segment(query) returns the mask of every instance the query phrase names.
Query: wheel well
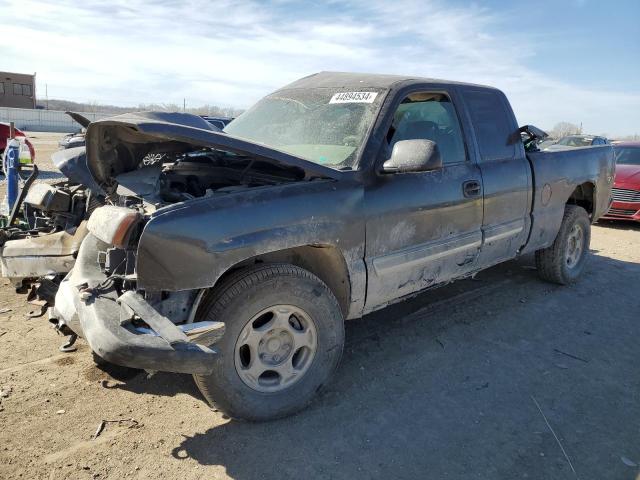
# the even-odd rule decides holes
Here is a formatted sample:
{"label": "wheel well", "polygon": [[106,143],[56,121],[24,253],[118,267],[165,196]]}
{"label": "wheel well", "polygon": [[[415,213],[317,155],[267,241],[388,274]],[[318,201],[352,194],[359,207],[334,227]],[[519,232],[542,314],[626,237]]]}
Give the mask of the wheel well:
{"label": "wheel well", "polygon": [[593,183],[589,182],[586,182],[582,184],[577,186],[568,199],[567,204],[571,204],[580,206],[586,210],[589,215],[592,215],[594,210],[594,197],[595,191]]}
{"label": "wheel well", "polygon": [[331,289],[337,300],[345,317],[348,313],[351,295],[351,288],[348,268],[341,252],[333,246],[315,246],[307,245],[258,255],[245,260],[228,269],[218,280],[212,289],[214,289],[229,275],[239,270],[256,264],[267,263],[288,263],[306,269],[318,277]]}

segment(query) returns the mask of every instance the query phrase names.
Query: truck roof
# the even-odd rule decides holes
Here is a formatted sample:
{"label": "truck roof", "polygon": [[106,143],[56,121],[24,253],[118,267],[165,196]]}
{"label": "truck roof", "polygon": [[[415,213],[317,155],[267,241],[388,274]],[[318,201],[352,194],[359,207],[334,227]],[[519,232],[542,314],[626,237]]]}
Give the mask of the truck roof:
{"label": "truck roof", "polygon": [[388,89],[398,86],[407,86],[413,84],[422,84],[426,83],[441,84],[451,84],[478,87],[490,89],[494,89],[494,87],[469,83],[415,76],[378,74],[347,72],[336,72],[323,71],[299,79],[283,87],[279,90],[313,88],[321,87],[344,88],[377,88]]}

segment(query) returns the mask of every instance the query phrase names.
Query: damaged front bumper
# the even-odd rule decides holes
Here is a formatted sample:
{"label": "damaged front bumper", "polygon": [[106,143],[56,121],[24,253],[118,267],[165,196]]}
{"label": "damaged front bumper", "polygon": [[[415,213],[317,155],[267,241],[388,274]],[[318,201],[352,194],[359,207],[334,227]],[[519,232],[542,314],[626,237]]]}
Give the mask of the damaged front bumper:
{"label": "damaged front bumper", "polygon": [[[89,233],[82,244],[74,268],[62,282],[56,297],[55,305],[50,315],[53,321],[64,324],[87,341],[94,352],[106,361],[119,365],[151,371],[161,371],[196,374],[210,374],[214,365],[213,361],[217,354],[216,350],[208,346],[215,342],[224,332],[224,325],[220,322],[199,322],[183,325],[176,325],[160,314],[139,294],[129,291],[121,295],[112,287],[102,287],[106,279],[96,260],[98,252],[109,246]],[[148,327],[135,326],[131,321],[135,313]]]}

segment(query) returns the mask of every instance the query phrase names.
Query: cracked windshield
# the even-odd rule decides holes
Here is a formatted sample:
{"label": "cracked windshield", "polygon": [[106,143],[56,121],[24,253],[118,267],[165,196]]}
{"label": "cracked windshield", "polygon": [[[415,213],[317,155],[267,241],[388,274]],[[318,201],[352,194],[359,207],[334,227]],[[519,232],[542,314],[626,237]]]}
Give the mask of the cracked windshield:
{"label": "cracked windshield", "polygon": [[363,91],[346,91],[333,88],[317,88],[315,89],[295,89],[279,91],[263,99],[227,126],[224,131],[229,134],[266,145],[319,164],[338,169],[348,169],[352,168],[371,125],[374,120],[382,98],[381,91],[373,89],[363,89]]}

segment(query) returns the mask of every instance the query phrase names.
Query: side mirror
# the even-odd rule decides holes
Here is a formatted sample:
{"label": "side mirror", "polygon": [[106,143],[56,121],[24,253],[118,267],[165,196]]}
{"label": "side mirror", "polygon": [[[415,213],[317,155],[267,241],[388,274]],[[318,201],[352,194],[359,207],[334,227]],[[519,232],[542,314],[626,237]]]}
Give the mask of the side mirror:
{"label": "side mirror", "polygon": [[434,170],[441,169],[443,165],[439,149],[436,143],[430,140],[423,139],[399,140],[394,145],[390,159],[384,162],[382,169],[382,173],[410,173],[430,171]]}

